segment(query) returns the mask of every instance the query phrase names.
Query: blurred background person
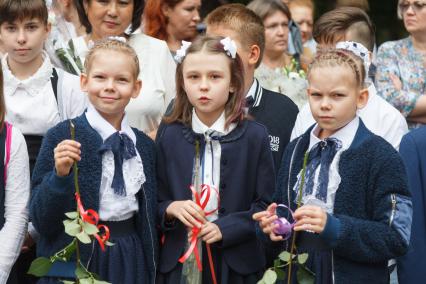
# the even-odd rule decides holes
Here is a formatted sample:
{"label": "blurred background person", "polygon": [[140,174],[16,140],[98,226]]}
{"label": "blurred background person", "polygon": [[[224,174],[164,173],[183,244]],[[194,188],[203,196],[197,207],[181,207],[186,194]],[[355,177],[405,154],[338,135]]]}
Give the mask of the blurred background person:
{"label": "blurred background person", "polygon": [[145,5],[143,17],[144,25],[144,32],[148,35],[166,41],[169,48],[173,55],[182,46],[181,40],[191,41],[198,35],[197,28],[201,20],[200,16],[201,0],[147,0]]}
{"label": "blurred background person", "polygon": [[376,77],[376,84],[378,93],[399,110],[406,118],[410,128],[415,128],[420,126],[426,124],[426,98],[425,94],[426,88],[426,1],[414,0],[400,0],[398,3],[398,15],[403,21],[409,36],[401,40],[386,42],[379,48],[376,61],[377,70]]}

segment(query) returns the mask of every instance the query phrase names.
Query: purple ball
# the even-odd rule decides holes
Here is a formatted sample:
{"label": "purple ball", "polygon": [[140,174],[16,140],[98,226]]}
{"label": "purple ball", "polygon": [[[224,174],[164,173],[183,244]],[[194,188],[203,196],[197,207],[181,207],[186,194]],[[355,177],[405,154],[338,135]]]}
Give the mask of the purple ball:
{"label": "purple ball", "polygon": [[285,239],[288,239],[291,235],[293,225],[286,219],[287,218],[282,217],[273,222],[274,224],[278,224],[278,227],[274,228],[274,230],[273,230],[275,234],[280,235]]}

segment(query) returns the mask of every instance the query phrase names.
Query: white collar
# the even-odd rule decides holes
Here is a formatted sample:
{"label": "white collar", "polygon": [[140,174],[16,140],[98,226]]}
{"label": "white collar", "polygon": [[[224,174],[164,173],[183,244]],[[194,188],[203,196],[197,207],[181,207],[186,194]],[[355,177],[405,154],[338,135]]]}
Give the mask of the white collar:
{"label": "white collar", "polygon": [[[91,103],[89,103],[87,110],[85,114],[86,118],[93,129],[97,131],[104,141],[113,134],[117,131],[110,123],[103,118]],[[136,146],[136,136],[134,132],[131,128],[128,122],[127,115],[126,113],[122,120],[120,133],[124,133],[128,135],[132,140]]]}
{"label": "white collar", "polygon": [[232,131],[235,128],[237,124],[235,123],[231,123],[231,124],[226,130],[225,127],[226,119],[225,115],[225,111],[223,111],[220,117],[215,121],[211,127],[206,126],[198,117],[194,108],[192,112],[192,128],[194,132],[201,134],[206,134],[207,130],[212,130],[216,132],[221,136],[225,135]]}
{"label": "white collar", "polygon": [[246,95],[246,99],[250,98],[251,96],[254,100],[253,107],[257,107],[259,104],[262,97],[262,88],[260,84],[257,79],[258,78],[254,78],[253,82],[249,90]]}
{"label": "white collar", "polygon": [[25,89],[31,96],[35,96],[41,93],[46,84],[50,81],[53,73],[53,67],[46,52],[44,50],[42,54],[43,58],[43,62],[39,69],[31,76],[25,80],[21,80],[15,77],[11,71],[8,65],[7,60],[8,54],[5,54],[1,61],[4,77],[4,86],[5,94],[9,95],[13,95],[19,87]]}
{"label": "white collar", "polygon": [[[330,138],[336,138],[342,142],[342,149],[348,149],[353,141],[353,140],[358,129],[359,123],[359,118],[357,115],[353,120],[340,129],[332,135],[331,134]],[[308,150],[309,151],[311,150],[313,146],[322,141],[317,135],[319,134],[320,129],[317,123],[312,130],[310,134],[310,142]]]}

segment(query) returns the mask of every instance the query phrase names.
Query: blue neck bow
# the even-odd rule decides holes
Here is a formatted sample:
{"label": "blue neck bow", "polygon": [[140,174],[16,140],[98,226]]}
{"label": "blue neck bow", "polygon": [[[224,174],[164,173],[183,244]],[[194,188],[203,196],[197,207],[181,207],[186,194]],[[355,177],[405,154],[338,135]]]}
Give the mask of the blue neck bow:
{"label": "blue neck bow", "polygon": [[326,203],[327,199],[327,193],[329,178],[329,172],[330,166],[335,156],[338,151],[342,146],[341,141],[335,138],[328,138],[318,143],[310,150],[308,158],[308,162],[306,172],[305,192],[304,195],[309,195],[313,193],[315,174],[317,167],[321,165],[318,180],[318,190],[316,194],[316,198]]}
{"label": "blue neck bow", "polygon": [[114,193],[121,196],[126,196],[126,192],[124,180],[123,175],[123,161],[130,159],[136,156],[136,150],[133,142],[130,137],[123,133],[117,131],[106,139],[103,144],[98,151],[102,154],[109,150],[113,152],[114,158],[114,174],[112,183],[111,187],[114,189]]}

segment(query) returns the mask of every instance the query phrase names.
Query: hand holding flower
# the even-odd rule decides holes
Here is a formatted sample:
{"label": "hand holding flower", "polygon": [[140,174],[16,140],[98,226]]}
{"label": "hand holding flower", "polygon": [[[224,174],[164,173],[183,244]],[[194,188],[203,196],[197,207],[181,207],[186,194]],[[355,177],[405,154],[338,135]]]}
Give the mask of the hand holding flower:
{"label": "hand holding flower", "polygon": [[174,201],[167,207],[166,211],[167,219],[175,218],[179,220],[186,226],[191,228],[196,227],[201,228],[203,223],[207,222],[204,211],[194,201],[190,200],[185,200],[181,201]]}
{"label": "hand holding flower", "polygon": [[211,244],[222,240],[222,235],[220,230],[218,226],[214,223],[210,222],[206,222],[206,223],[202,225],[201,230],[199,234],[199,238],[200,238],[208,244]]}
{"label": "hand holding flower", "polygon": [[327,220],[327,214],[322,208],[318,206],[308,205],[304,205],[296,210],[293,216],[296,221],[294,228],[295,231],[304,231],[308,230],[316,233],[320,233],[324,230]]}
{"label": "hand holding flower", "polygon": [[54,150],[54,155],[56,174],[59,176],[67,176],[70,172],[72,166],[75,161],[81,161],[81,152],[80,147],[82,146],[78,142],[71,140],[64,140],[57,145]]}
{"label": "hand holding flower", "polygon": [[277,203],[273,203],[268,206],[268,207],[266,211],[262,211],[254,214],[252,218],[256,221],[258,221],[260,227],[265,234],[269,235],[270,239],[273,241],[282,241],[283,237],[274,233],[274,229],[276,229],[279,225],[273,222],[279,218],[276,214]]}

